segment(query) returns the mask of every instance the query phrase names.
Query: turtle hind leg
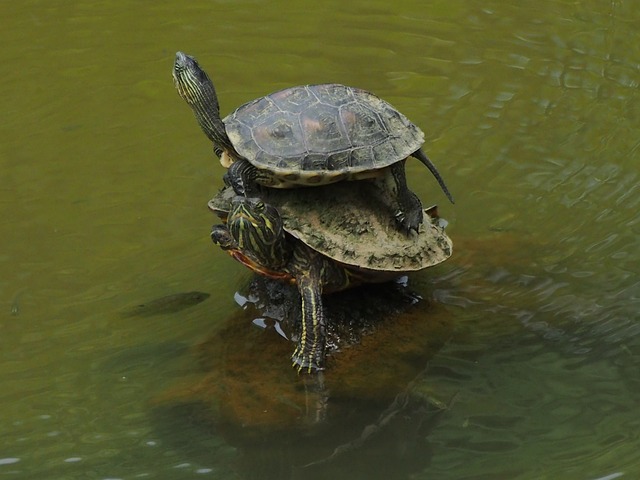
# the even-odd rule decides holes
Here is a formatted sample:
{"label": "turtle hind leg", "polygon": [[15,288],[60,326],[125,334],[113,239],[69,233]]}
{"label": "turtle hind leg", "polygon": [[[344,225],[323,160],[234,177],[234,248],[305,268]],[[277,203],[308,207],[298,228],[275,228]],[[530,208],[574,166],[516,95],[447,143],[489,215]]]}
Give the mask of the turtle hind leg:
{"label": "turtle hind leg", "polygon": [[401,227],[408,233],[412,231],[418,232],[419,228],[423,221],[422,204],[416,194],[407,189],[399,199],[401,207],[395,216],[396,220]]}
{"label": "turtle hind leg", "polygon": [[405,170],[405,160],[392,165],[384,171],[384,174],[376,178],[373,182],[378,193],[378,199],[386,205],[391,211],[400,229],[408,233],[413,230],[417,232],[423,220],[422,205],[419,199],[407,186]]}
{"label": "turtle hind leg", "polygon": [[324,369],[325,345],[326,338],[324,313],[322,301],[322,264],[314,258],[316,256],[311,254],[310,263],[302,265],[301,272],[296,278],[297,285],[301,296],[302,316],[302,326],[299,340],[292,357],[293,365],[299,372],[304,371],[308,373]]}
{"label": "turtle hind leg", "polygon": [[411,155],[416,158],[422,162],[429,170],[436,179],[441,188],[451,203],[454,204],[454,200],[445,183],[435,166],[426,155],[420,147],[417,151]]}

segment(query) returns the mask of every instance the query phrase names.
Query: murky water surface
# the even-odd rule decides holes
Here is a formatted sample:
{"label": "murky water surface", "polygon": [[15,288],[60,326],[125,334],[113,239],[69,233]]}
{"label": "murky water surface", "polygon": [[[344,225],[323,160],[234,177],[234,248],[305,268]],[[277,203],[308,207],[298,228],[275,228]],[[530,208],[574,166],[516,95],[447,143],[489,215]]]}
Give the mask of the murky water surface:
{"label": "murky water surface", "polygon": [[[640,95],[640,13],[633,1],[380,1],[359,2],[159,2],[122,5],[117,2],[3,2],[1,34],[0,221],[0,476],[10,478],[316,478],[516,479],[640,478],[640,281],[638,277],[640,221]],[[456,249],[452,260],[409,280],[429,306],[415,322],[447,325],[435,351],[411,353],[416,374],[388,393],[357,386],[360,416],[344,414],[324,429],[320,418],[301,435],[267,426],[255,437],[221,428],[216,412],[182,399],[248,372],[268,379],[267,389],[282,377],[298,383],[287,365],[258,355],[283,339],[256,328],[233,300],[251,276],[211,244],[207,234],[213,221],[205,203],[221,184],[222,169],[212,161],[211,147],[173,87],[170,72],[176,49],[196,55],[216,82],[224,113],[243,102],[285,86],[331,81],[363,87],[390,101],[427,132],[426,148],[458,201],[450,206],[419,162],[408,161],[410,185],[426,203],[439,202]],[[371,386],[395,354],[372,341],[369,366],[343,377],[327,372],[328,412],[338,412],[354,398],[338,394],[341,378]],[[420,393],[449,409],[420,417],[405,399]],[[202,360],[207,345],[236,367],[230,378],[214,377],[223,370]],[[405,418],[426,420],[423,430],[388,414],[401,402]],[[350,468],[339,468],[331,451],[348,444],[340,459]],[[386,427],[382,435],[366,437],[367,426]],[[250,351],[239,361],[225,348]],[[391,329],[399,345],[413,344]],[[415,334],[428,336],[421,324]]]}

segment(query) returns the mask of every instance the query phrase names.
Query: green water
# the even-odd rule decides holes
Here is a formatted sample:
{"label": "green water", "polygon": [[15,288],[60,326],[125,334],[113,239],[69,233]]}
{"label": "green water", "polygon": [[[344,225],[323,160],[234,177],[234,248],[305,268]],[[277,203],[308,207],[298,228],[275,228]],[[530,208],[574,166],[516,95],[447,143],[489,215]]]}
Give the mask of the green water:
{"label": "green water", "polygon": [[[232,295],[250,277],[244,269],[213,248],[207,236],[212,220],[205,203],[221,183],[221,168],[212,162],[210,145],[172,86],[171,69],[176,49],[196,55],[215,80],[223,111],[284,86],[335,81],[368,89],[387,99],[427,132],[426,148],[457,200],[450,206],[422,165],[408,162],[410,187],[423,199],[439,202],[456,249],[453,259],[422,276],[428,294],[454,323],[451,339],[430,361],[420,383],[443,398],[456,394],[454,404],[430,431],[423,461],[415,469],[390,461],[382,478],[519,479],[640,478],[640,293],[638,236],[640,232],[640,95],[640,14],[634,1],[378,1],[363,2],[137,2],[6,2],[2,3],[0,126],[0,239],[0,478],[288,478],[296,451],[278,447],[277,468],[251,459],[256,447],[232,441],[179,415],[164,419],[153,413],[153,398],[199,369],[189,351],[238,310]],[[192,291],[208,292],[212,297],[177,313],[127,317],[120,312],[158,297]],[[365,466],[344,478],[373,478]]]}

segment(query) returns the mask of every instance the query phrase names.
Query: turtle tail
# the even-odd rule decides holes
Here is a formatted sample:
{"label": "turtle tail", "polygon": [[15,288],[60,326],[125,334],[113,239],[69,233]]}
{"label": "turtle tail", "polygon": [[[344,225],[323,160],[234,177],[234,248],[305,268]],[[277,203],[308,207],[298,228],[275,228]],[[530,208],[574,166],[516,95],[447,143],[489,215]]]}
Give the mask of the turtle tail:
{"label": "turtle tail", "polygon": [[426,166],[436,179],[440,186],[443,191],[451,203],[454,204],[454,200],[445,183],[434,164],[430,160],[426,155],[420,147],[417,151],[411,155],[416,158],[422,162]]}

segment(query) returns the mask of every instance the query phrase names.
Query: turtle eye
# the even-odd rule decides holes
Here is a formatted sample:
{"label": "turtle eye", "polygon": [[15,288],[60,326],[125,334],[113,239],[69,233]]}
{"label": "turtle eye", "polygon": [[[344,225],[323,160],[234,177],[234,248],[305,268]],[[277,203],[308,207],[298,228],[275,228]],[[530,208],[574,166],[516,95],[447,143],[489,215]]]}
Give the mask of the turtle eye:
{"label": "turtle eye", "polygon": [[264,211],[265,207],[265,204],[261,201],[257,201],[255,205],[255,208],[260,211]]}

